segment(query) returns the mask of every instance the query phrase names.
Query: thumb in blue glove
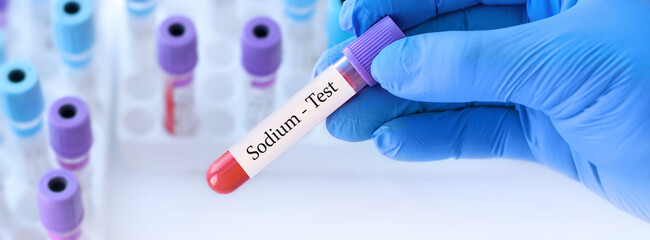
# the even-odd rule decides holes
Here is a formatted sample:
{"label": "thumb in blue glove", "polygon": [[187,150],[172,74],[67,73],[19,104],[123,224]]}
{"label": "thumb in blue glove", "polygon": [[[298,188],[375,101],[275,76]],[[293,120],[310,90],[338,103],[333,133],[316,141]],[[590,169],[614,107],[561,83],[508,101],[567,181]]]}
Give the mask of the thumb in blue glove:
{"label": "thumb in blue glove", "polygon": [[[568,1],[529,1],[525,7],[522,0],[495,0],[490,3],[515,5],[475,5],[475,1],[377,1],[349,0],[344,3],[340,21],[344,29],[359,35],[383,16],[390,15],[410,37],[394,43],[382,51],[373,62],[372,75],[382,85],[365,89],[328,118],[327,127],[335,137],[352,141],[372,139],[381,153],[391,158],[410,161],[434,160],[452,158],[478,158],[501,157],[537,161],[581,182],[587,187],[622,209],[650,222],[650,120],[650,53],[650,3],[646,1],[618,1],[600,0]],[[326,52],[315,68],[316,73],[331,64],[348,41]]]}

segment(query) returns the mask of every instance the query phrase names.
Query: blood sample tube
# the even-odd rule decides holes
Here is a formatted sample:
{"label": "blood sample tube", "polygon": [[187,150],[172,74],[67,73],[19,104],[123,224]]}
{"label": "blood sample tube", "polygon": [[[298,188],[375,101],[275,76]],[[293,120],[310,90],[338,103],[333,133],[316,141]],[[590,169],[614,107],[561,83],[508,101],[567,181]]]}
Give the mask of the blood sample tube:
{"label": "blood sample tube", "polygon": [[192,133],[196,129],[197,121],[195,114],[194,106],[193,71],[198,62],[197,45],[197,35],[193,22],[188,18],[181,16],[171,16],[162,22],[157,33],[158,62],[161,67],[167,74],[164,93],[164,125],[167,132],[173,135],[187,135]]}
{"label": "blood sample tube", "polygon": [[282,40],[280,27],[274,20],[268,17],[257,17],[248,21],[244,28],[241,41],[242,45],[242,62],[250,80],[250,94],[248,94],[247,117],[246,123],[249,130],[251,129],[273,111],[275,100],[275,92],[276,72],[280,65],[282,58]]}
{"label": "blood sample tube", "polygon": [[89,109],[84,101],[76,97],[63,97],[54,102],[50,108],[48,120],[49,124],[50,144],[56,155],[56,160],[61,167],[76,174],[80,183],[84,188],[84,200],[87,207],[91,206],[90,196],[92,185],[92,180],[91,167],[87,166],[90,158],[89,154],[93,141]]}
{"label": "blood sample tube", "polygon": [[54,37],[54,43],[61,53],[61,57],[66,66],[77,69],[88,66],[92,59],[92,47],[94,43],[94,31],[93,10],[92,1],[88,0],[56,0],[53,7],[52,18]]}
{"label": "blood sample tube", "polygon": [[[0,86],[3,108],[10,123],[11,128],[17,137],[16,142],[26,161],[31,163],[42,162],[47,162],[47,149],[44,136],[42,129],[44,102],[39,80],[38,73],[34,66],[29,63],[20,61],[12,61],[5,64],[0,71]],[[48,165],[36,164],[33,168],[38,169],[42,169]],[[39,170],[37,175],[34,175],[32,179],[36,180],[44,171]]]}
{"label": "blood sample tube", "polygon": [[128,25],[130,32],[131,47],[130,50],[134,59],[133,63],[142,71],[150,71],[149,67],[155,66],[155,62],[153,61],[155,52],[155,46],[149,43],[154,42],[155,30],[155,17],[154,11],[157,5],[158,0],[126,0],[126,7],[128,14]]}
{"label": "blood sample tube", "polygon": [[56,0],[51,13],[52,19],[54,42],[60,53],[61,58],[66,68],[66,72],[65,81],[69,81],[74,90],[94,108],[96,108],[97,102],[95,87],[94,71],[92,62],[93,56],[93,47],[95,40],[95,33],[93,15],[93,4],[92,0]]}
{"label": "blood sample tube", "polygon": [[0,103],[13,132],[14,137],[11,146],[7,151],[15,153],[11,160],[4,163],[9,175],[5,187],[9,193],[6,197],[8,207],[14,214],[28,220],[35,220],[37,216],[36,205],[28,199],[33,199],[37,192],[33,187],[44,172],[50,168],[47,151],[47,144],[42,125],[43,119],[42,115],[44,106],[44,102],[39,81],[39,77],[35,67],[29,63],[20,61],[10,61],[0,68]]}
{"label": "blood sample tube", "polygon": [[230,193],[254,176],[266,166],[364,87],[368,85],[375,86],[376,82],[371,75],[370,69],[372,61],[384,47],[405,36],[390,17],[384,17],[361,36],[343,50],[344,56],[333,65],[326,69],[299,91],[285,103],[233,145],[208,168],[206,179],[209,186],[218,193]]}
{"label": "blood sample tube", "polygon": [[140,17],[148,16],[153,13],[157,5],[158,0],[126,0],[126,5],[125,5],[130,15]]}
{"label": "blood sample tube", "polygon": [[339,17],[342,5],[345,0],[328,0],[326,11],[326,23],[325,21],[326,34],[328,38],[328,48],[338,44],[348,39],[354,35],[347,32],[342,29],[339,23]]}
{"label": "blood sample tube", "polygon": [[316,2],[316,0],[284,0],[284,10],[287,25],[286,32],[288,45],[293,46],[291,47],[297,51],[292,52],[290,59],[291,64],[296,67],[303,68],[311,68],[317,59],[314,41],[314,17]]}
{"label": "blood sample tube", "polygon": [[[53,37],[51,17],[53,0],[30,0],[28,1],[19,1],[22,2],[29,2],[29,9],[28,13],[31,19],[29,28],[21,27],[20,31],[28,30],[33,33],[29,41],[30,50],[28,54],[31,62],[38,68],[41,79],[50,79],[58,76],[60,69],[59,64],[53,64],[59,62],[59,55],[55,48],[53,41]],[[10,39],[8,40],[11,42],[14,40]]]}
{"label": "blood sample tube", "polygon": [[10,0],[0,0],[0,30],[2,30],[6,28],[8,23],[8,13],[7,15],[8,1]]}
{"label": "blood sample tube", "polygon": [[40,219],[41,223],[48,232],[50,239],[55,240],[75,240],[80,238],[82,234],[81,225],[84,218],[84,207],[82,202],[81,189],[76,176],[70,171],[63,169],[59,169],[50,171],[43,175],[38,184],[38,206]]}

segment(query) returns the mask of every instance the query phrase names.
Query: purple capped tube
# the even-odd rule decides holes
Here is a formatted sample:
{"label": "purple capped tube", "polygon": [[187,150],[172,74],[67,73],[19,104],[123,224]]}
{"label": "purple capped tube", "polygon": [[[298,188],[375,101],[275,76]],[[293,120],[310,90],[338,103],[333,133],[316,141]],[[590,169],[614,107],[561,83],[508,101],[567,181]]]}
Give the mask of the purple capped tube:
{"label": "purple capped tube", "polygon": [[195,115],[194,92],[193,86],[194,82],[194,70],[198,62],[197,43],[197,34],[193,23],[189,18],[182,16],[170,16],[160,24],[157,34],[157,47],[158,63],[167,76],[165,85],[164,96],[165,107],[164,114],[164,126],[168,133],[172,135],[189,135],[195,131],[197,123],[197,119]]}
{"label": "purple capped tube", "polygon": [[50,239],[55,240],[75,240],[80,238],[82,233],[81,224],[84,218],[84,207],[82,202],[81,189],[76,176],[70,171],[63,169],[59,169],[50,171],[43,175],[38,184],[38,206],[40,219],[41,223],[48,232]]}
{"label": "purple capped tube", "polygon": [[279,25],[272,19],[268,17],[263,16],[250,19],[244,27],[241,40],[242,48],[242,63],[250,81],[250,94],[248,94],[247,118],[246,123],[249,129],[253,127],[271,113],[274,107],[276,73],[282,61],[282,34]]}
{"label": "purple capped tube", "polygon": [[93,141],[89,112],[86,103],[82,100],[76,97],[63,97],[55,102],[51,107],[49,113],[50,144],[57,156],[57,161],[61,167],[74,172],[83,170],[89,162],[89,152],[92,145]]}
{"label": "purple capped tube", "polygon": [[[50,137],[50,144],[56,155],[56,160],[61,167],[76,174],[85,190],[84,195],[84,200],[90,203],[92,183],[92,168],[88,167],[90,150],[93,143],[93,139],[90,116],[88,108],[86,104],[82,99],[70,96],[61,98],[54,102],[49,110],[49,114],[48,121]],[[84,204],[88,207],[92,204]]]}
{"label": "purple capped tube", "polygon": [[4,30],[7,27],[8,23],[8,16],[7,12],[8,8],[9,0],[0,0],[0,30]]}

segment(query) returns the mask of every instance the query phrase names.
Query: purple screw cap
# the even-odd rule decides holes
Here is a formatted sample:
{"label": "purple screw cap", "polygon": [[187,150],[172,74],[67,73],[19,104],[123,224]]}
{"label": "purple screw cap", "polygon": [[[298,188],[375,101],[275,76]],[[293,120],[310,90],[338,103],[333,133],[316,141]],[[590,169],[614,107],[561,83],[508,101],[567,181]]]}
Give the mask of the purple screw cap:
{"label": "purple screw cap", "polygon": [[38,203],[40,219],[43,225],[51,235],[67,235],[78,229],[83,219],[84,211],[81,195],[81,190],[76,176],[70,171],[63,169],[57,169],[48,172],[42,176],[38,185]]}
{"label": "purple screw cap", "polygon": [[266,76],[276,71],[281,63],[282,57],[282,46],[281,31],[279,25],[272,19],[268,17],[262,16],[249,20],[244,27],[241,41],[242,45],[242,62],[245,69],[250,74],[258,76]]}
{"label": "purple screw cap", "polygon": [[7,8],[8,2],[8,0],[0,0],[0,12],[5,12]]}
{"label": "purple screw cap", "polygon": [[198,62],[197,43],[197,34],[193,22],[185,16],[171,16],[166,19],[160,24],[157,35],[157,47],[158,61],[162,69],[170,74],[177,75],[182,75],[191,72]]}
{"label": "purple screw cap", "polygon": [[381,50],[396,41],[405,37],[405,35],[390,17],[386,16],[376,23],[363,34],[344,49],[343,52],[348,60],[367,83],[371,86],[375,85],[377,83],[371,74],[371,67],[373,59],[379,54]]}
{"label": "purple screw cap", "polygon": [[87,154],[92,145],[93,139],[91,127],[91,123],[88,108],[84,101],[76,97],[65,97],[56,101],[50,108],[49,115],[50,142],[53,149],[59,157],[59,164],[64,168],[70,170],[76,170],[85,166],[88,161],[87,157],[80,161],[72,163],[61,161],[61,157],[68,159],[73,159],[81,157]]}

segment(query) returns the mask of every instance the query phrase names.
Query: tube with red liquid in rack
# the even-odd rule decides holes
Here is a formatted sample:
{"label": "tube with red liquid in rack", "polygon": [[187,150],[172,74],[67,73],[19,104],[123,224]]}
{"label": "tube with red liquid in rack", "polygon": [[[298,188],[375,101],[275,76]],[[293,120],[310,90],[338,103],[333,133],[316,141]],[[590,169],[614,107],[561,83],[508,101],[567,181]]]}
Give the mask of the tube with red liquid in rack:
{"label": "tube with red liquid in rack", "polygon": [[249,76],[250,82],[250,87],[247,93],[247,107],[246,126],[248,130],[254,127],[273,111],[275,100],[275,92],[276,72],[279,67],[282,60],[282,34],[279,26],[272,18],[261,16],[249,20],[244,27],[241,41],[242,45],[242,63],[244,68]]}
{"label": "tube with red liquid in rack", "polygon": [[405,36],[390,17],[384,17],[362,35],[343,50],[344,56],[321,73],[286,102],[233,145],[220,157],[210,165],[206,177],[209,186],[215,191],[223,194],[232,192],[258,173],[328,116],[364,87],[368,85],[375,86],[376,82],[371,75],[370,68],[373,60],[383,48]]}
{"label": "tube with red liquid in rack", "polygon": [[193,133],[196,128],[197,120],[195,113],[193,83],[194,85],[194,69],[198,63],[197,44],[197,35],[193,22],[188,18],[181,16],[171,16],[162,22],[158,30],[157,36],[158,62],[167,75],[164,92],[164,124],[166,131],[172,135],[189,135]]}

